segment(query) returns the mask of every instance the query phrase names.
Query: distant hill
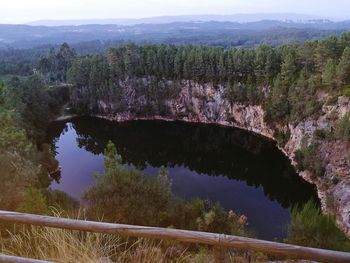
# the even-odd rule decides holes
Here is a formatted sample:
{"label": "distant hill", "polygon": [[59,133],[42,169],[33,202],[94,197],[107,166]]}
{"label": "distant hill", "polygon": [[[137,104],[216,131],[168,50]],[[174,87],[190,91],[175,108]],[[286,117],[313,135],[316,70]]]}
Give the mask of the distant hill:
{"label": "distant hill", "polygon": [[74,26],[93,24],[111,24],[126,25],[149,24],[164,24],[178,22],[190,22],[199,21],[206,22],[210,21],[225,22],[238,22],[240,23],[255,22],[263,20],[274,20],[283,21],[302,22],[306,22],[312,20],[331,20],[331,18],[309,15],[302,14],[284,13],[257,13],[255,14],[243,14],[221,15],[193,15],[171,16],[165,16],[153,17],[137,19],[98,19],[76,20],[43,20],[35,21],[28,23],[28,25],[43,26],[65,26],[76,25]]}
{"label": "distant hill", "polygon": [[145,43],[188,44],[230,47],[234,46],[241,47],[251,47],[263,43],[269,44],[274,46],[286,43],[295,42],[300,42],[324,38],[331,35],[339,35],[345,31],[350,31],[350,21],[345,21],[335,22],[328,20],[308,20],[296,22],[288,20],[284,21],[278,20],[262,20],[257,22],[203,21],[160,23],[148,23],[132,25],[121,25],[109,24],[105,25],[97,24],[69,26],[41,26],[19,25],[0,25],[0,49],[13,48],[30,48],[43,45],[56,45],[65,42],[74,45],[84,43],[92,50],[101,50],[108,46],[126,42]]}

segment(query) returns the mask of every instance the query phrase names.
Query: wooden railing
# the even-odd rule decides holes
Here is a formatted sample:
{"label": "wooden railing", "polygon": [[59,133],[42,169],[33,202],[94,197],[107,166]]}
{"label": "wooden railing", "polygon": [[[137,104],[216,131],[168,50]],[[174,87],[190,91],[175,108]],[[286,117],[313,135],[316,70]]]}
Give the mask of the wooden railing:
{"label": "wooden railing", "polygon": [[[236,236],[211,233],[194,231],[183,230],[164,228],[117,224],[89,221],[52,217],[5,211],[0,211],[0,221],[57,228],[90,232],[110,234],[125,236],[168,240],[207,245],[222,249],[237,249],[245,251],[254,251],[276,256],[283,257],[290,259],[302,259],[323,262],[350,262],[350,253],[311,248],[281,243],[260,240]],[[30,261],[5,261],[0,255],[0,262],[32,262]]]}
{"label": "wooden railing", "polygon": [[0,262],[13,263],[52,263],[54,262],[39,260],[31,259],[19,257],[6,255],[2,254],[0,254]]}

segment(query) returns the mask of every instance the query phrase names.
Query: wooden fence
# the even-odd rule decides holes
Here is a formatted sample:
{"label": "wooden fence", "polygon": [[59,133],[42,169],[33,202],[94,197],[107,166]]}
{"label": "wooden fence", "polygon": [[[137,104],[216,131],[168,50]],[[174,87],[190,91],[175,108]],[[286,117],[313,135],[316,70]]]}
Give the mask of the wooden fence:
{"label": "wooden fence", "polygon": [[[173,240],[190,243],[209,245],[221,249],[237,249],[245,251],[254,251],[276,256],[283,257],[290,259],[302,259],[323,262],[350,262],[350,253],[311,248],[281,243],[260,240],[236,236],[211,233],[194,231],[183,230],[164,228],[117,224],[89,221],[52,217],[5,211],[0,211],[0,221],[57,228],[90,232],[110,234],[124,236],[148,238],[167,240]],[[34,261],[5,261],[0,255],[0,262],[36,262]]]}
{"label": "wooden fence", "polygon": [[13,263],[52,263],[54,262],[38,260],[25,258],[18,257],[12,256],[1,254],[0,255],[0,262]]}

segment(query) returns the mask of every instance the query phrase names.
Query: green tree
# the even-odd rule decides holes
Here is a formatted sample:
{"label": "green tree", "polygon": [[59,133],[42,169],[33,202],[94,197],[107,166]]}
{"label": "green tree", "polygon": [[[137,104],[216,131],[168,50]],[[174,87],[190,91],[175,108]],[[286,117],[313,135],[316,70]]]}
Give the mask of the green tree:
{"label": "green tree", "polygon": [[350,46],[350,34],[349,32],[346,32],[342,33],[342,34],[339,41],[340,42],[341,50],[344,50],[345,48]]}
{"label": "green tree", "polygon": [[84,198],[89,204],[89,213],[94,219],[102,216],[105,220],[114,222],[134,224],[159,225],[162,217],[168,206],[170,196],[169,187],[165,185],[164,174],[161,175],[161,181],[158,177],[152,178],[147,178],[139,171],[125,168],[120,164],[121,159],[116,150],[115,146],[110,141],[105,151],[105,174],[98,177],[97,183],[93,186],[84,194]]}
{"label": "green tree", "polygon": [[283,60],[281,66],[281,75],[283,82],[284,86],[290,86],[294,80],[298,71],[298,67],[297,54],[294,48],[292,47],[288,47],[286,52],[284,56],[283,55]]}
{"label": "green tree", "polygon": [[18,78],[14,78],[9,84],[9,88],[8,89],[10,104],[14,106],[20,115],[23,126],[27,132],[30,138],[40,139],[44,137],[46,128],[51,119],[50,112],[51,112],[49,104],[51,99],[47,91],[44,83],[41,78],[37,75],[33,75],[24,81],[20,81]]}
{"label": "green tree", "polygon": [[276,75],[279,70],[280,64],[280,62],[277,55],[275,51],[272,47],[265,45],[261,45],[256,49],[255,56],[255,75],[257,79],[257,83],[259,84],[268,85],[272,81],[274,76]]}
{"label": "green tree", "polygon": [[350,251],[350,245],[349,241],[343,232],[336,227],[334,217],[330,215],[322,215],[316,204],[311,200],[301,207],[296,207],[292,209],[292,219],[289,226],[287,242],[299,245],[327,249],[346,251]]}
{"label": "green tree", "polygon": [[337,82],[336,80],[337,66],[333,59],[328,59],[326,65],[325,63],[324,69],[322,73],[322,80],[323,84],[332,88],[336,88]]}
{"label": "green tree", "polygon": [[350,47],[346,47],[341,58],[337,68],[337,72],[338,80],[340,85],[346,85],[350,84]]}
{"label": "green tree", "polygon": [[300,46],[299,45],[298,52],[299,56],[301,61],[300,62],[303,68],[307,70],[309,72],[314,72],[316,67],[316,51],[318,43],[315,41],[307,41],[307,42]]}
{"label": "green tree", "polygon": [[271,93],[267,102],[266,108],[265,119],[267,122],[280,121],[286,121],[288,116],[290,112],[290,108],[288,100],[288,94],[289,90],[287,86],[283,83],[281,75],[278,75],[275,80],[272,89]]}
{"label": "green tree", "polygon": [[292,86],[289,90],[288,98],[290,107],[290,114],[289,118],[291,122],[297,123],[307,118],[313,117],[318,115],[320,111],[321,105],[317,99],[317,93],[316,95],[318,85],[317,81],[313,75],[310,76],[307,70],[303,69],[300,73],[300,76],[295,86]]}
{"label": "green tree", "polygon": [[0,208],[4,210],[13,210],[17,209],[19,205],[25,198],[26,189],[39,185],[38,176],[40,172],[40,168],[34,160],[36,155],[36,151],[32,144],[28,139],[24,130],[19,127],[14,111],[0,105],[0,177],[2,184],[0,184]]}
{"label": "green tree", "polygon": [[334,59],[332,60],[337,61],[341,55],[341,49],[339,43],[338,38],[334,36],[331,36],[331,37],[321,40],[317,43],[317,47],[315,52],[316,62],[316,67],[319,73],[323,72],[325,64],[330,59]]}
{"label": "green tree", "polygon": [[231,84],[232,83],[228,83],[225,88],[225,96],[232,102],[239,102],[243,103],[247,101],[247,90],[245,86],[240,83],[236,83],[238,82]]}
{"label": "green tree", "polygon": [[38,63],[39,70],[44,74],[49,81],[56,82],[54,81],[62,82],[66,82],[67,78],[67,71],[71,66],[73,61],[76,56],[75,50],[70,47],[67,43],[63,43],[56,52],[56,49],[51,49],[48,55],[40,60]]}

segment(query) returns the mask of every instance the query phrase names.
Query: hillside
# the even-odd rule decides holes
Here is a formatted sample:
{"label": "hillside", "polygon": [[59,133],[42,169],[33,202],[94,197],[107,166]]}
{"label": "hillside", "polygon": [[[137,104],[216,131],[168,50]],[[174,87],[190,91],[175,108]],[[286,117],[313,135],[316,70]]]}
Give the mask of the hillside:
{"label": "hillside", "polygon": [[101,41],[148,43],[184,44],[205,45],[228,47],[236,46],[241,47],[253,47],[263,43],[275,46],[286,43],[297,42],[304,42],[309,40],[320,39],[332,35],[339,35],[343,32],[350,30],[350,21],[334,22],[327,20],[312,20],[304,22],[283,21],[275,20],[260,20],[262,21],[247,22],[243,23],[227,21],[191,21],[164,23],[145,23],[132,25],[110,24],[102,24],[54,26],[4,25],[0,25],[0,48],[30,48],[48,44],[55,45],[64,42],[71,44],[75,44],[80,42]]}
{"label": "hillside", "polygon": [[211,21],[224,22],[236,22],[240,23],[255,22],[263,20],[294,21],[292,22],[304,22],[318,20],[332,20],[332,18],[312,15],[288,13],[258,13],[254,14],[243,14],[221,15],[212,15],[208,14],[198,15],[189,15],[167,16],[162,16],[128,19],[100,19],[68,20],[39,20],[27,23],[28,25],[41,26],[56,26],[73,25],[75,26],[91,24],[98,24],[102,25],[109,24],[128,25],[147,24],[165,24],[177,22],[192,22],[196,21],[207,22]]}

